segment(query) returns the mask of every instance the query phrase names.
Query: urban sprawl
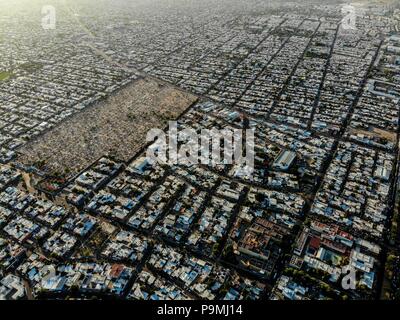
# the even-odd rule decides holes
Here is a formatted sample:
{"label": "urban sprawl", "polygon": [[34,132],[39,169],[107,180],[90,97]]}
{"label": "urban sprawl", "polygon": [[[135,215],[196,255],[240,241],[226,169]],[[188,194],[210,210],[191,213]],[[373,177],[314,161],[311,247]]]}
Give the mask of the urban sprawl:
{"label": "urban sprawl", "polygon": [[[0,299],[118,299],[179,300],[198,299],[251,300],[400,299],[399,203],[400,2],[396,1],[290,1],[234,0],[170,1],[20,0],[0,3]],[[168,121],[177,121],[179,129],[254,130],[254,169],[251,173],[242,163],[172,164],[149,161],[144,132],[156,125],[166,130]],[[44,28],[42,6],[54,6],[56,28]]]}

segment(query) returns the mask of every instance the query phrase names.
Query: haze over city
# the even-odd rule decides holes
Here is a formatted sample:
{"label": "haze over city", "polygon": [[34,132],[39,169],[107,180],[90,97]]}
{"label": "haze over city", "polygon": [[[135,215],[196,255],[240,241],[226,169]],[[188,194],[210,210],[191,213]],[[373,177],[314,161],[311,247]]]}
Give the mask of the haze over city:
{"label": "haze over city", "polygon": [[135,300],[396,300],[400,298],[399,196],[400,1],[377,1],[189,0],[0,0],[0,300],[70,300],[74,299]]}

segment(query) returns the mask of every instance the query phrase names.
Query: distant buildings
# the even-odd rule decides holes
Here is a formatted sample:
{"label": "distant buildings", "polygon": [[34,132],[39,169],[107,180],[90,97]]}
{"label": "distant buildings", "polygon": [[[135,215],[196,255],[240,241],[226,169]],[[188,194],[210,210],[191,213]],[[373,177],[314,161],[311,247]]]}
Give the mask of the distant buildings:
{"label": "distant buildings", "polygon": [[[290,4],[279,3],[281,10],[270,16],[261,1],[257,13],[218,4],[213,10],[199,2],[195,20],[188,5],[176,11],[159,9],[160,16],[125,9],[123,14],[141,22],[122,25],[118,19],[119,9],[105,21],[96,6],[89,10],[101,39],[94,44],[102,49],[109,59],[100,58],[87,46],[76,42],[74,26],[66,21],[58,37],[51,38],[51,47],[44,41],[42,31],[2,19],[0,9],[0,25],[11,35],[0,51],[0,70],[13,70],[10,79],[0,79],[0,299],[49,298],[82,298],[99,297],[149,300],[218,299],[223,300],[260,299],[264,298],[298,300],[325,299],[373,299],[380,290],[378,286],[394,212],[394,195],[398,160],[400,39],[394,32],[397,22],[384,7],[372,6],[368,15],[357,17],[358,30],[345,31],[339,27],[342,17],[336,5],[315,6],[315,11],[300,2],[295,10],[285,10]],[[154,163],[147,158],[144,148],[124,161],[104,155],[76,174],[63,179],[49,176],[40,160],[28,168],[15,160],[20,147],[139,78],[151,76],[158,88],[167,88],[171,84],[202,97],[177,119],[179,129],[200,132],[204,129],[254,129],[254,171],[239,163],[178,164]],[[346,291],[340,283],[347,267],[356,271],[356,290]],[[171,97],[159,95],[163,105]],[[131,121],[149,121],[132,117]],[[107,37],[100,36],[106,27]]]}

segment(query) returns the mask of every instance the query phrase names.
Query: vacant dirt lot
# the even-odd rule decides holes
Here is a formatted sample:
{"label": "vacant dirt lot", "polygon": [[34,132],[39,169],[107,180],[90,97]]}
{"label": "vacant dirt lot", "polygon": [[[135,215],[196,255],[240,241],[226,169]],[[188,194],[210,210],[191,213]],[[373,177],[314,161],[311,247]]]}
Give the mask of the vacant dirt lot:
{"label": "vacant dirt lot", "polygon": [[125,161],[132,157],[145,143],[147,132],[150,128],[164,128],[168,121],[176,118],[197,99],[194,96],[165,85],[161,85],[153,80],[144,79],[136,82],[120,91],[105,101],[84,110],[68,119],[55,128],[25,145],[19,150],[20,154],[18,161],[24,164],[37,166],[51,174],[59,174],[68,175],[76,173],[83,169],[103,155],[110,155]]}
{"label": "vacant dirt lot", "polygon": [[396,132],[392,132],[384,130],[377,128],[373,128],[372,130],[368,131],[356,129],[352,129],[352,132],[355,134],[359,133],[371,137],[383,138],[393,143],[396,143],[396,136],[397,138]]}

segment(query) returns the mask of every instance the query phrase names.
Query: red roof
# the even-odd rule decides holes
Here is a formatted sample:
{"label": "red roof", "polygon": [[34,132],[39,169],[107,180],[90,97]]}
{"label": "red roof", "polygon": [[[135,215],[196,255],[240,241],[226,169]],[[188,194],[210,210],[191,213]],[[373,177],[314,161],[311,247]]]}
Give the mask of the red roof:
{"label": "red roof", "polygon": [[309,246],[313,248],[318,249],[320,246],[321,239],[317,237],[313,237],[312,239],[311,237],[310,244]]}
{"label": "red roof", "polygon": [[112,267],[111,271],[110,273],[111,277],[116,278],[118,278],[120,274],[124,269],[124,266],[120,264],[114,264]]}

